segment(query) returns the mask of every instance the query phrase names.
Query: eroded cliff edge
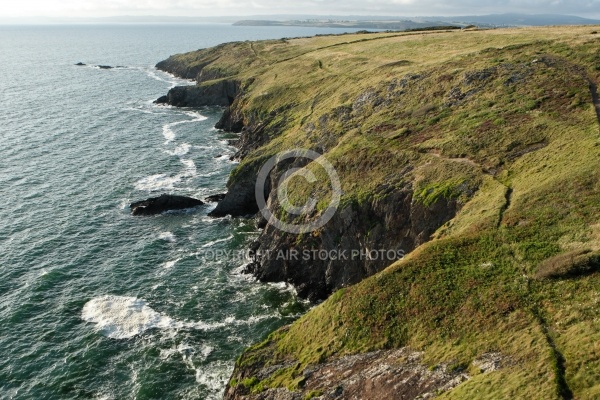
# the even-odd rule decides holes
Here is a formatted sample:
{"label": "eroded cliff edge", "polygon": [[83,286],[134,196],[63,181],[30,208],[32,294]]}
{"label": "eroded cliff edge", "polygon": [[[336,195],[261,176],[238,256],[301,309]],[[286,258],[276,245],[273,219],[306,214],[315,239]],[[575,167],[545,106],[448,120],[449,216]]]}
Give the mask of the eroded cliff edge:
{"label": "eroded cliff edge", "polygon": [[[600,368],[593,356],[583,355],[580,348],[589,349],[599,332],[589,312],[594,307],[593,294],[600,286],[596,273],[599,245],[598,124],[592,103],[600,62],[597,37],[588,27],[423,34],[370,34],[234,43],[169,58],[158,67],[198,82],[197,86],[175,89],[163,101],[186,106],[219,105],[226,107],[218,128],[240,133],[238,158],[242,161],[230,177],[227,195],[213,215],[249,215],[257,212],[254,190],[258,169],[273,155],[292,148],[307,148],[323,154],[335,167],[342,184],[342,201],[333,219],[319,230],[301,235],[284,233],[267,221],[258,221],[265,229],[254,247],[259,255],[250,270],[260,279],[294,283],[300,295],[316,300],[335,294],[292,325],[277,332],[239,358],[226,398],[349,398],[351,387],[332,388],[310,370],[331,370],[347,364],[352,353],[365,365],[377,365],[377,358],[408,366],[407,360],[393,352],[368,353],[388,348],[422,352],[413,371],[450,367],[449,382],[458,376],[469,377],[453,385],[433,374],[411,375],[426,383],[420,392],[398,374],[384,375],[387,391],[377,392],[378,381],[361,375],[373,389],[368,396],[443,396],[463,398],[518,396],[570,397],[598,390],[581,363]],[[290,248],[300,250],[403,250],[409,257],[394,263],[385,259],[277,259],[267,256]],[[306,167],[321,177],[317,164],[298,157],[276,167],[269,176],[266,193],[270,209],[280,209],[277,190],[281,174],[289,167]],[[289,194],[293,203],[302,204],[311,196],[329,197],[325,178],[312,186],[301,180],[294,181]],[[494,371],[476,367],[486,353],[508,361]],[[324,209],[317,207],[312,214],[298,217],[279,212],[278,217],[290,223],[315,220]]]}

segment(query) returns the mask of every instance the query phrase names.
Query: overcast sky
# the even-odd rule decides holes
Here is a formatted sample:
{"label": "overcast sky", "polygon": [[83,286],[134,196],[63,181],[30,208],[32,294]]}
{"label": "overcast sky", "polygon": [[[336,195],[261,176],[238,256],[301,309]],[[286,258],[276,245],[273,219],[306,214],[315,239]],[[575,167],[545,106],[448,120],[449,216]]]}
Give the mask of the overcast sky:
{"label": "overcast sky", "polygon": [[30,17],[35,16],[58,17],[95,17],[129,15],[192,16],[212,16],[270,14],[373,15],[416,16],[448,15],[465,15],[516,12],[568,14],[600,19],[600,0],[297,0],[293,1],[283,0],[7,0],[0,8],[0,17]]}

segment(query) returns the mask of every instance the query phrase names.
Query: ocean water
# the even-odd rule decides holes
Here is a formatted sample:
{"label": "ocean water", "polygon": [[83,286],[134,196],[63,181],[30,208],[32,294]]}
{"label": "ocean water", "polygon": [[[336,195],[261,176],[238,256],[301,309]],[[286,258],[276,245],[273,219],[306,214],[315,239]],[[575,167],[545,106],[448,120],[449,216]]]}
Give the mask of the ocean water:
{"label": "ocean water", "polygon": [[[128,203],[165,192],[199,197],[222,192],[234,163],[228,159],[236,151],[227,144],[229,136],[212,128],[223,111],[217,108],[178,109],[151,104],[175,85],[190,83],[153,69],[154,64],[170,55],[233,40],[291,37],[340,31],[308,28],[234,27],[225,25],[83,26],[0,26],[0,286],[0,399],[221,399],[225,384],[242,349],[294,318],[308,306],[297,300],[292,289],[283,284],[262,284],[239,272],[244,261],[238,257],[214,257],[215,253],[242,249],[258,234],[250,221],[229,218],[213,219],[206,216],[214,204],[188,211],[149,217],[131,217]],[[96,63],[122,67],[108,70],[95,68]],[[73,66],[80,61],[90,66]]]}

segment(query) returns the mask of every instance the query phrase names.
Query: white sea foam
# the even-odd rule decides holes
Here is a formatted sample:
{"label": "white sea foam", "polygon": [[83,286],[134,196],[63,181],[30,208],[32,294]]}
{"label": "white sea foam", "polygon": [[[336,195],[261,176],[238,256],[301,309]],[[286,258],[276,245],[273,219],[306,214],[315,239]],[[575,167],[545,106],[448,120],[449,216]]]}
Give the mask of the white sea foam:
{"label": "white sea foam", "polygon": [[131,111],[154,115],[167,115],[167,113],[165,112],[159,112],[153,109],[147,109],[140,107],[127,107],[123,109],[126,111]]}
{"label": "white sea foam", "polygon": [[89,300],[82,309],[82,319],[87,322],[95,323],[98,330],[107,337],[117,339],[124,339],[133,337],[153,328],[164,329],[194,329],[207,331],[222,328],[233,325],[251,325],[268,318],[276,317],[275,313],[257,316],[253,316],[246,320],[238,320],[232,316],[227,317],[224,321],[208,323],[203,321],[187,322],[179,321],[157,312],[146,304],[145,300],[132,297],[106,295]]}
{"label": "white sea foam", "polygon": [[172,232],[168,231],[164,232],[162,232],[160,233],[158,238],[165,241],[170,242],[176,242],[176,237]]}
{"label": "white sea foam", "polygon": [[[172,347],[167,349],[161,349],[160,352],[159,357],[164,360],[169,358],[174,355],[179,354],[181,355],[184,361],[191,361],[192,356],[199,355],[201,359],[205,359],[211,354],[214,349],[214,347],[207,345],[203,345],[198,353],[190,344],[184,343],[179,343],[176,347]],[[193,369],[193,363],[192,366]]]}
{"label": "white sea foam", "polygon": [[194,148],[202,150],[207,150],[218,149],[219,147],[212,145],[194,145]]}
{"label": "white sea foam", "polygon": [[205,244],[201,246],[203,248],[212,246],[218,243],[225,242],[229,241],[235,237],[233,235],[229,235],[228,237],[208,242]]}
{"label": "white sea foam", "polygon": [[206,345],[204,346],[203,346],[200,352],[200,353],[205,360],[214,350],[214,347]]}
{"label": "white sea foam", "polygon": [[178,323],[172,319],[157,312],[148,306],[144,300],[133,297],[127,297],[107,295],[90,300],[84,306],[82,312],[82,319],[87,322],[95,323],[99,331],[107,337],[117,339],[123,339],[132,337],[152,328],[175,328]]}
{"label": "white sea foam", "polygon": [[294,287],[289,284],[285,282],[267,282],[267,285],[282,291],[287,291],[292,289]]}
{"label": "white sea foam", "polygon": [[169,269],[173,268],[176,264],[177,262],[181,260],[181,258],[178,258],[178,259],[166,262],[162,268]]}
{"label": "white sea foam", "polygon": [[207,119],[208,118],[204,116],[197,111],[183,111],[182,113],[191,117],[195,119],[194,120],[188,122],[198,121],[202,121]]}
{"label": "white sea foam", "polygon": [[154,70],[144,70],[149,77],[158,81],[169,83],[173,83],[172,80],[168,80],[163,78],[163,77],[158,76]]}
{"label": "white sea foam", "polygon": [[153,66],[149,68],[139,68],[144,72],[145,72],[147,76],[158,81],[167,83],[170,85],[169,88],[170,89],[176,86],[190,85],[194,83],[194,81],[185,79],[179,78],[169,73],[161,71],[156,70]]}
{"label": "white sea foam", "polygon": [[210,177],[216,175],[217,175],[223,171],[218,170],[214,170],[216,171],[208,172],[203,174],[199,174],[198,176],[203,177]]}
{"label": "white sea foam", "polygon": [[193,118],[190,120],[185,120],[173,122],[165,124],[162,128],[163,132],[163,136],[164,136],[166,140],[165,144],[172,142],[176,137],[176,135],[172,128],[175,126],[183,124],[198,122],[206,120],[208,118],[195,111],[185,111],[180,114],[186,115]]}
{"label": "white sea foam", "polygon": [[[139,180],[133,185],[137,190],[144,191],[149,191],[151,192],[156,191],[173,190],[176,184],[180,183],[183,179],[197,176],[197,168],[193,160],[187,159],[180,159],[180,160],[184,167],[179,174],[172,176],[165,174],[157,174],[146,177]],[[209,174],[201,175],[202,176],[211,176],[216,174],[220,171],[217,171]],[[180,189],[184,189],[181,186]]]}
{"label": "white sea foam", "polygon": [[83,306],[82,319],[87,322],[95,323],[99,331],[108,338],[121,339],[130,338],[152,328],[167,329],[180,329],[185,328],[205,330],[209,330],[227,326],[226,322],[221,323],[185,322],[178,321],[157,312],[147,305],[144,300],[133,297],[129,297],[106,295],[91,300]]}
{"label": "white sea foam", "polygon": [[138,190],[153,191],[173,189],[175,184],[181,181],[181,176],[169,176],[166,174],[155,174],[138,180],[135,184],[135,188]]}
{"label": "white sea foam", "polygon": [[183,143],[183,144],[177,146],[174,150],[170,151],[171,150],[166,150],[166,153],[170,155],[177,156],[182,156],[188,153],[190,150],[192,146],[191,145],[187,143]]}
{"label": "white sea foam", "polygon": [[218,361],[196,368],[196,379],[197,383],[206,386],[209,391],[211,392],[207,400],[218,399],[222,398],[224,388],[233,370],[233,366],[229,363],[224,361]]}
{"label": "white sea foam", "polygon": [[[189,159],[180,158],[180,161],[183,165],[183,169],[179,174],[172,176],[163,173],[161,174],[157,174],[142,178],[135,183],[134,186],[137,190],[144,191],[156,191],[173,190],[176,184],[180,183],[183,179],[197,177],[197,168],[195,163],[193,160]],[[202,175],[200,176],[211,176],[220,172],[216,171],[211,173]]]}
{"label": "white sea foam", "polygon": [[182,159],[184,158],[180,159],[181,163],[184,165],[184,169],[180,175],[180,176],[184,177],[183,176],[187,177],[194,176],[197,174],[197,169],[195,164],[193,160],[189,159]]}
{"label": "white sea foam", "polygon": [[167,124],[163,126],[163,135],[167,141],[168,142],[173,141],[175,138],[175,134],[171,127],[177,124],[174,123],[172,124]]}

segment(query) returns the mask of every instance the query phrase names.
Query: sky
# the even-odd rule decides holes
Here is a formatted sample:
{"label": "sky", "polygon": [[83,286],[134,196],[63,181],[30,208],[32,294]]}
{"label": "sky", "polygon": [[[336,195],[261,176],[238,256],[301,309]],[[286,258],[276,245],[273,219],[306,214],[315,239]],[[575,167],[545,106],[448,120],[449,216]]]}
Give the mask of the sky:
{"label": "sky", "polygon": [[600,18],[600,0],[296,0],[292,1],[288,0],[7,0],[0,8],[0,18],[13,17],[101,17],[129,15],[134,16],[234,16],[280,14],[351,15],[430,16],[479,15],[495,13],[568,14],[591,18]]}

